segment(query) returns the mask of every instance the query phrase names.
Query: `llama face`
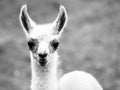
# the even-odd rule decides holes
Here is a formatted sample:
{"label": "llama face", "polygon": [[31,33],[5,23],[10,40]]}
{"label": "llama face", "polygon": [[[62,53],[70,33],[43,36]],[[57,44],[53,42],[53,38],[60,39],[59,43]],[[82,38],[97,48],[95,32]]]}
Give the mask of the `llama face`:
{"label": "llama face", "polygon": [[50,63],[48,63],[50,59],[50,58],[54,57],[54,53],[55,53],[59,45],[59,38],[66,24],[67,20],[67,16],[65,8],[61,5],[60,7],[60,11],[57,18],[56,19],[53,23],[41,25],[37,25],[29,16],[27,12],[27,6],[25,5],[23,5],[21,9],[20,16],[20,21],[27,38],[28,47],[29,47],[31,53],[32,51],[32,55],[35,60],[37,60],[41,66],[45,66]]}
{"label": "llama face", "polygon": [[[59,37],[58,35],[54,35],[51,33],[46,33],[42,31],[42,29],[44,26],[40,26],[39,25],[39,29],[34,30],[31,32],[30,32],[28,36],[29,36],[28,41],[28,46],[30,50],[31,51],[34,58],[43,66],[45,66],[47,63],[49,59],[50,61],[50,58],[54,56],[54,54],[56,51],[58,47],[59,43]],[[46,24],[45,27],[47,27]],[[41,27],[42,27],[41,30],[40,27]],[[44,30],[46,30],[45,28]]]}

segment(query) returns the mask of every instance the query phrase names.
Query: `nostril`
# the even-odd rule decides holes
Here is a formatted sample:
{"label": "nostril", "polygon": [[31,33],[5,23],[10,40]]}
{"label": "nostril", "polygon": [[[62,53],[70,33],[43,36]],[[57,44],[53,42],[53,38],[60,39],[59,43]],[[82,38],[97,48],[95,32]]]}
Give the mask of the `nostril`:
{"label": "nostril", "polygon": [[37,54],[40,56],[38,57],[44,58],[48,55],[45,53],[41,54]]}

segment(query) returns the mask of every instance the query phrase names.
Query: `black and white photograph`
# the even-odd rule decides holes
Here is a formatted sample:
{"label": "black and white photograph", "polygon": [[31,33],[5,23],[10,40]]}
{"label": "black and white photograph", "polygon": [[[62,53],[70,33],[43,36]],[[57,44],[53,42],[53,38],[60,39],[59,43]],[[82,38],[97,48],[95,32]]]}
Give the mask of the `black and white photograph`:
{"label": "black and white photograph", "polygon": [[120,0],[0,0],[0,90],[120,90]]}

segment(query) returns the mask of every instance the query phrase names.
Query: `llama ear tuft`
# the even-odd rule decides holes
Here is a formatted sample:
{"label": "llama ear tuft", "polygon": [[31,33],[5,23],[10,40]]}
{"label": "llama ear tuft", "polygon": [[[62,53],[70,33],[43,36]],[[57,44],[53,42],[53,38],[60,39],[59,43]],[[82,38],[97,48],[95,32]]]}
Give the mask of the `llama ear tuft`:
{"label": "llama ear tuft", "polygon": [[25,31],[26,33],[26,30],[28,34],[32,28],[36,25],[34,21],[29,17],[27,10],[27,5],[26,4],[22,6],[21,9],[19,17],[20,21],[20,22],[22,26]]}
{"label": "llama ear tuft", "polygon": [[67,20],[67,13],[65,8],[62,4],[61,6],[60,4],[59,13],[56,19],[53,24],[54,24],[54,32],[52,33],[57,34],[59,34],[62,30],[63,32],[64,27],[66,26]]}

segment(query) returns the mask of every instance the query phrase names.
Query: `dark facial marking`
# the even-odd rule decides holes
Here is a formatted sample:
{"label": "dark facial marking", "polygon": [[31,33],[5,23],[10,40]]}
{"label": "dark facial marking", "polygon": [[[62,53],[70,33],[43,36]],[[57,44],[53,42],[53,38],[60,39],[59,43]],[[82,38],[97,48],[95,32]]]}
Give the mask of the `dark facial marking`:
{"label": "dark facial marking", "polygon": [[37,47],[37,42],[38,44],[37,40],[33,39],[30,39],[28,42],[29,49],[34,52],[36,51]]}
{"label": "dark facial marking", "polygon": [[52,40],[54,41],[51,41],[50,45],[51,45],[54,51],[56,50],[59,44],[60,43],[56,40]]}

